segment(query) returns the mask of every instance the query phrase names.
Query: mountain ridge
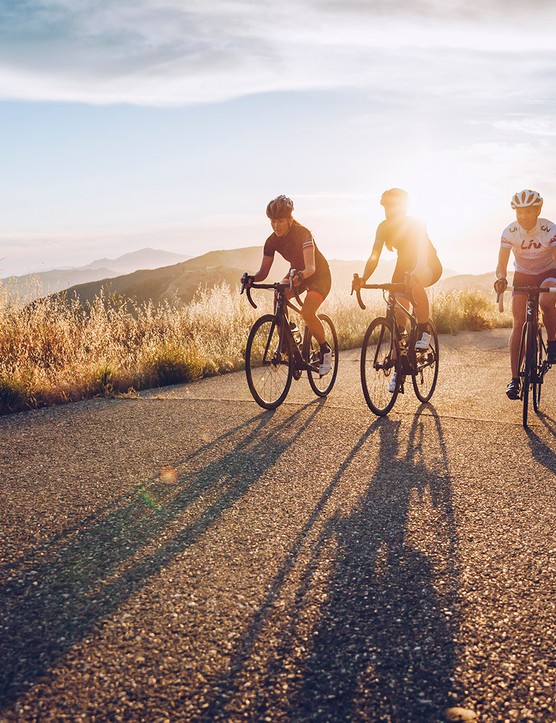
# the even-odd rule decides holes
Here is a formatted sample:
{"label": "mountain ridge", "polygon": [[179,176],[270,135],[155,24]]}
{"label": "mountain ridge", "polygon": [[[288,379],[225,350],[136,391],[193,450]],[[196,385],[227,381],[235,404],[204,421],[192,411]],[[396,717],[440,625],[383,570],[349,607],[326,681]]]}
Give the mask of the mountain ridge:
{"label": "mountain ridge", "polygon": [[[82,303],[90,303],[102,290],[106,296],[124,297],[137,304],[149,302],[158,303],[169,301],[184,304],[190,303],[200,287],[210,288],[221,283],[226,283],[232,287],[238,286],[243,272],[253,273],[258,270],[262,257],[263,246],[253,246],[224,250],[213,250],[179,263],[152,270],[138,270],[133,273],[77,285],[68,289],[67,294],[79,298]],[[448,270],[434,288],[439,291],[462,290],[492,290],[493,274],[471,275],[460,275]],[[354,272],[360,274],[366,263],[362,260],[352,260],[330,259],[329,263],[331,268],[334,290],[343,289],[349,293]],[[390,280],[396,260],[380,260],[373,277],[377,282]],[[288,272],[289,264],[277,254],[268,281],[278,280]]]}
{"label": "mountain ridge", "polygon": [[86,283],[92,283],[130,273],[140,269],[149,269],[158,268],[191,258],[186,255],[146,247],[136,251],[127,253],[114,259],[105,258],[96,260],[86,265],[79,267],[56,268],[45,271],[19,275],[13,275],[0,280],[0,287],[7,293],[8,297],[21,303],[27,303],[37,298],[53,294]]}
{"label": "mountain ridge", "polygon": [[[126,297],[136,303],[174,301],[185,304],[191,301],[200,286],[208,288],[223,282],[233,287],[238,285],[243,271],[253,273],[259,268],[262,257],[263,246],[251,246],[231,249],[211,250],[198,256],[189,257],[148,248],[129,253],[115,259],[98,259],[78,269],[56,269],[41,273],[39,280],[32,274],[0,280],[5,289],[23,303],[45,296],[63,293],[70,297],[76,297],[84,303],[90,302],[104,289],[104,295]],[[492,291],[493,273],[474,274],[459,274],[447,269],[442,278],[434,287],[434,291],[471,290]],[[331,259],[330,263],[334,289],[350,290],[353,274],[362,272],[365,260],[353,260]],[[373,282],[389,281],[396,261],[390,259],[382,259],[373,276]],[[277,254],[268,281],[281,279],[290,266]],[[109,263],[120,268],[132,268],[126,273],[120,273],[105,265]],[[147,265],[161,260],[163,264],[150,269]],[[174,263],[164,263],[176,257],[184,259]]]}

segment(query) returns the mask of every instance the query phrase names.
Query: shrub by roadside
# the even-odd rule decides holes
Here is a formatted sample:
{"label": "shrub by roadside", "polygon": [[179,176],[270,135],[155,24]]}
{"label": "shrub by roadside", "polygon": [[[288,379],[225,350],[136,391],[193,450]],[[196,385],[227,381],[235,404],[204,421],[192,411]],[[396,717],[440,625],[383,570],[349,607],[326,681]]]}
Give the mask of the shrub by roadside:
{"label": "shrub by roadside", "polygon": [[[74,299],[50,296],[22,308],[8,302],[0,295],[0,414],[98,396],[129,394],[141,389],[189,381],[242,368],[248,331],[255,318],[271,309],[272,294],[263,292],[253,292],[259,309],[252,309],[245,298],[224,284],[210,289],[200,289],[191,304],[184,306],[167,302],[155,307],[152,303],[134,308],[120,301],[99,296],[85,309]],[[440,332],[455,333],[464,329],[476,330],[510,325],[509,314],[500,315],[491,296],[480,292],[449,292],[433,296],[432,312]],[[354,348],[361,344],[366,327],[374,316],[383,312],[384,306],[380,292],[369,292],[364,298],[367,309],[362,311],[346,291],[332,292],[323,307],[337,327],[341,349]]]}

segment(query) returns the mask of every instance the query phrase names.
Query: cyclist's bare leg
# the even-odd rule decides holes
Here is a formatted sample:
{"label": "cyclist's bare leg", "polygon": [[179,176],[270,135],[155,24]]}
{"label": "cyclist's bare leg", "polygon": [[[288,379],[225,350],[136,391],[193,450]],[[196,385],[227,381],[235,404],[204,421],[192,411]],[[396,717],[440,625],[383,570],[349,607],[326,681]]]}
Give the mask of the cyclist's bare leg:
{"label": "cyclist's bare leg", "polygon": [[518,365],[522,330],[526,315],[526,296],[519,294],[512,298],[513,326],[509,341],[512,378],[517,378],[519,374]]}
{"label": "cyclist's bare leg", "polygon": [[323,302],[323,298],[318,292],[309,290],[307,293],[302,308],[302,316],[309,329],[319,344],[322,346],[326,342],[324,328],[321,322],[318,318],[317,313],[318,309]]}
{"label": "cyclist's bare leg", "polygon": [[[396,308],[395,312],[395,316],[398,327],[402,328],[406,328],[407,321],[407,317],[401,310]],[[409,313],[410,309],[410,301],[405,297],[396,295],[396,299],[399,304],[405,308]]]}
{"label": "cyclist's bare leg", "polygon": [[[539,304],[542,310],[543,316],[543,322],[547,332],[548,341],[556,340],[556,299],[552,293],[541,293],[539,296]],[[556,282],[553,280],[547,280],[541,285],[544,287],[556,286]]]}
{"label": "cyclist's bare leg", "polygon": [[413,301],[414,311],[418,324],[425,324],[428,322],[430,313],[428,296],[426,292],[425,287],[419,278],[412,274],[409,281],[409,287]]}

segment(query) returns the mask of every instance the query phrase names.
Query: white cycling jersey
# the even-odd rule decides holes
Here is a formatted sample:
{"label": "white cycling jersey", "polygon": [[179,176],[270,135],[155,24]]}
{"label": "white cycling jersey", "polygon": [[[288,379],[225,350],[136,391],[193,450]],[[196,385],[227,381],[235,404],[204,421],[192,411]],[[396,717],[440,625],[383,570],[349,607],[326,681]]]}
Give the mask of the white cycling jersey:
{"label": "white cycling jersey", "polygon": [[539,274],[556,267],[556,261],[553,252],[556,247],[556,224],[544,218],[539,218],[534,228],[527,232],[515,221],[507,226],[502,233],[501,247],[512,249],[514,254],[514,267],[516,271],[528,274]]}

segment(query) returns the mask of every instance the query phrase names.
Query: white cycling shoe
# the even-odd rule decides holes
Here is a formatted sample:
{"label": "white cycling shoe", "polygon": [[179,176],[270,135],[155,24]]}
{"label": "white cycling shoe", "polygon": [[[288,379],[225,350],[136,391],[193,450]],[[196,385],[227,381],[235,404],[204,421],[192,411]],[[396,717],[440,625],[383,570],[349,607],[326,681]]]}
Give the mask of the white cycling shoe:
{"label": "white cycling shoe", "polygon": [[392,374],[389,385],[388,386],[388,392],[393,393],[394,393],[396,389],[397,379],[397,374],[395,370]]}
{"label": "white cycling shoe", "polygon": [[422,336],[416,343],[414,348],[418,351],[425,351],[429,348],[431,339],[431,335],[427,332],[423,332]]}

